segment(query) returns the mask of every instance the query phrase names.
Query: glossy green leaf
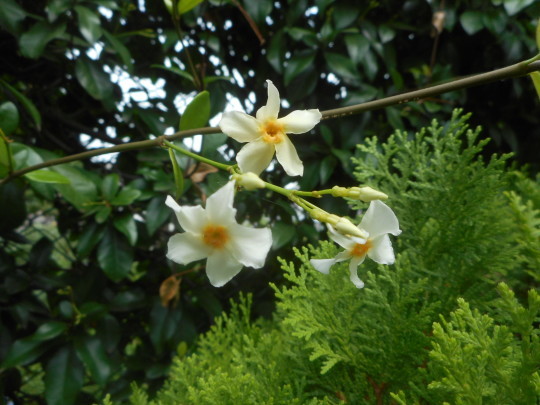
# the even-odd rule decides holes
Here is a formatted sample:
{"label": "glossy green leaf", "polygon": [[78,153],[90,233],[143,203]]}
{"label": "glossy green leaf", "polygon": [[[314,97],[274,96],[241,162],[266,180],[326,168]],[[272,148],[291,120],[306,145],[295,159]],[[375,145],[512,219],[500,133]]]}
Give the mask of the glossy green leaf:
{"label": "glossy green leaf", "polygon": [[78,21],[78,27],[83,37],[91,44],[95,43],[101,36],[102,34],[101,24],[100,20],[99,15],[94,12],[86,7],[77,5],[75,9],[77,13]]}
{"label": "glossy green leaf", "polygon": [[22,55],[28,58],[35,59],[39,58],[42,54],[46,46],[50,41],[63,35],[66,28],[66,24],[52,24],[52,25],[45,21],[40,21],[33,25],[30,30],[22,34],[19,40],[20,51]]}
{"label": "glossy green leaf", "polygon": [[131,73],[133,70],[133,63],[131,54],[128,48],[115,36],[104,29],[102,29],[104,35],[107,40],[112,46],[116,52],[127,69],[127,71]]}
{"label": "glossy green leaf", "polygon": [[45,398],[48,405],[70,405],[74,404],[81,388],[83,384],[84,376],[84,371],[83,366],[74,351],[71,347],[62,347],[51,359],[47,364],[45,378]]}
{"label": "glossy green leaf", "polygon": [[290,58],[287,62],[285,69],[284,76],[284,83],[287,87],[296,77],[306,71],[312,65],[315,58],[315,53],[312,51],[306,51],[297,53]]}
{"label": "glossy green leaf", "polygon": [[47,4],[46,8],[48,20],[51,21],[55,21],[60,16],[64,14],[65,12],[73,7],[73,3],[68,0],[49,0]]}
{"label": "glossy green leaf", "polygon": [[532,80],[538,96],[540,100],[540,72],[533,72],[529,74]]}
{"label": "glossy green leaf", "polygon": [[95,223],[91,223],[86,227],[85,227],[78,241],[77,246],[77,254],[79,258],[83,258],[88,256],[93,248],[94,248],[101,239],[103,235],[104,229]]}
{"label": "glossy green leaf", "polygon": [[111,207],[106,205],[105,205],[98,207],[95,213],[95,219],[98,224],[102,224],[106,222],[110,215],[112,211]]}
{"label": "glossy green leaf", "polygon": [[364,58],[362,62],[362,65],[367,76],[370,80],[374,79],[378,71],[378,65],[376,56],[374,52],[370,50],[369,50],[364,54]]}
{"label": "glossy green leaf", "polygon": [[[318,46],[318,40],[315,32],[311,30],[295,27],[289,28],[287,32],[296,42],[301,41],[310,46]],[[284,49],[280,49],[281,53]]]}
{"label": "glossy green leaf", "polygon": [[345,3],[336,2],[333,11],[333,16],[334,26],[337,31],[340,31],[354,23],[358,17],[362,8],[359,4],[353,3],[355,2],[349,4]]}
{"label": "glossy green leaf", "polygon": [[50,321],[41,325],[36,331],[30,338],[36,341],[45,341],[50,340],[58,336],[67,330],[68,327],[66,323],[57,321]]}
{"label": "glossy green leaf", "polygon": [[460,15],[460,22],[463,28],[469,35],[473,35],[484,27],[482,20],[483,13],[479,11],[467,11]]}
{"label": "glossy green leaf", "polygon": [[268,15],[272,12],[273,6],[273,1],[269,0],[258,0],[256,1],[244,1],[243,4],[245,9],[251,18],[257,22],[257,24],[263,23]]}
{"label": "glossy green leaf", "polygon": [[325,53],[325,57],[331,72],[335,74],[346,82],[351,83],[357,82],[359,79],[359,73],[351,59],[343,55],[330,52]]}
{"label": "glossy green leaf", "polygon": [[210,96],[208,91],[202,91],[189,103],[181,116],[179,128],[181,131],[203,127],[207,125],[210,115]]}
{"label": "glossy green leaf", "polygon": [[112,95],[112,85],[108,76],[103,70],[100,64],[95,61],[83,58],[79,58],[76,63],[75,70],[76,77],[83,88],[94,98],[98,100],[104,100]]}
{"label": "glossy green leaf", "polygon": [[0,105],[0,128],[3,132],[5,136],[11,135],[17,128],[19,124],[19,113],[17,107],[11,102],[7,101]]}
{"label": "glossy green leaf", "polygon": [[102,182],[101,186],[102,194],[105,199],[109,201],[113,199],[116,195],[120,185],[120,180],[118,174],[113,173],[105,176]]}
{"label": "glossy green leaf", "polygon": [[369,48],[370,43],[368,39],[362,34],[357,33],[355,34],[347,34],[344,38],[348,53],[353,62],[357,63],[361,62],[365,53]]}
{"label": "glossy green leaf", "polygon": [[22,7],[14,0],[2,0],[0,10],[0,25],[7,28],[6,29],[13,34],[19,31],[20,23],[26,18],[26,13]]}
{"label": "glossy green leaf", "polygon": [[119,193],[110,201],[112,205],[129,205],[133,203],[142,193],[138,190],[126,187],[121,189]]}
{"label": "glossy green leaf", "polygon": [[511,16],[518,13],[519,12],[523,9],[531,5],[536,1],[534,0],[504,0],[503,2],[506,10],[509,15]]}
{"label": "glossy green leaf", "polygon": [[182,169],[180,167],[176,158],[174,150],[171,148],[169,148],[169,155],[171,163],[173,168],[173,172],[175,183],[176,192],[175,194],[177,200],[183,194],[184,186],[184,178]]}
{"label": "glossy green leaf", "polygon": [[267,51],[267,60],[277,73],[282,73],[284,68],[284,52],[285,40],[283,31],[280,31],[273,35],[268,46]]}
{"label": "glossy green leaf", "polygon": [[329,155],[331,156],[326,156],[321,162],[321,164],[319,168],[320,184],[325,184],[331,176],[333,173],[337,164],[337,159],[333,156]]}
{"label": "glossy green leaf", "polygon": [[148,205],[146,213],[146,225],[149,236],[152,236],[159,227],[169,218],[171,211],[165,204],[165,198],[160,196],[161,197],[154,197]]}
{"label": "glossy green leaf", "polygon": [[130,270],[133,259],[131,246],[127,245],[121,236],[112,229],[108,229],[105,233],[98,249],[98,263],[107,276],[114,281],[118,281],[126,277]]}
{"label": "glossy green leaf", "polygon": [[56,172],[44,169],[41,169],[24,174],[24,177],[32,181],[43,183],[70,184],[70,180],[66,177]]}
{"label": "glossy green leaf", "polygon": [[137,228],[135,221],[132,214],[125,214],[120,217],[115,219],[113,223],[116,229],[126,236],[131,246],[134,246],[136,243],[138,235]]}
{"label": "glossy green leaf", "polygon": [[178,0],[178,14],[181,15],[191,10],[205,0]]}
{"label": "glossy green leaf", "polygon": [[107,352],[113,351],[117,346],[120,339],[121,333],[121,329],[119,324],[115,317],[107,313],[97,324],[97,329],[99,332],[99,336],[103,343],[104,347]]}
{"label": "glossy green leaf", "polygon": [[30,339],[31,338],[24,338],[14,342],[1,365],[1,368],[8,368],[28,364],[34,361],[47,349],[47,345],[43,341]]}
{"label": "glossy green leaf", "polygon": [[12,86],[6,82],[0,79],[0,83],[12,93],[14,97],[16,97],[30,115],[32,118],[37,128],[41,130],[41,116],[39,112],[31,100],[29,99],[23,94]]}
{"label": "glossy green leaf", "polygon": [[157,353],[161,353],[164,349],[167,343],[171,340],[180,324],[181,317],[182,313],[178,309],[170,308],[164,308],[160,303],[156,303],[153,308],[150,315],[150,338],[153,344],[156,349]]}
{"label": "glossy green leaf", "polygon": [[396,34],[394,30],[386,25],[381,25],[378,29],[379,36],[383,44],[387,43],[393,40]]}
{"label": "glossy green leaf", "polygon": [[281,222],[277,222],[271,229],[272,233],[272,240],[273,238],[272,248],[275,250],[279,249],[288,244],[295,237],[296,233],[296,228],[294,225]]}
{"label": "glossy green leaf", "polygon": [[55,170],[62,174],[70,180],[70,184],[56,184],[55,187],[63,197],[81,211],[85,211],[92,207],[91,203],[95,202],[98,198],[97,188],[91,177],[85,170],[69,165],[61,165],[55,167]]}
{"label": "glossy green leaf", "polygon": [[109,357],[106,352],[102,341],[97,336],[87,336],[83,338],[77,338],[75,341],[75,347],[78,355],[90,373],[93,379],[98,385],[102,386],[106,384],[112,375],[114,370]]}

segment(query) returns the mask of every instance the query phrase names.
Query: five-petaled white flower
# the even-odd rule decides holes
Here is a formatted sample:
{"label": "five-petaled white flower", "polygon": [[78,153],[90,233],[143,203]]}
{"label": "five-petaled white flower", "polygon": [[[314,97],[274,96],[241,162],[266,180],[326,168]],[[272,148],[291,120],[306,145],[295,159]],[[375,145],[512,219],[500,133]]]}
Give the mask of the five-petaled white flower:
{"label": "five-petaled white flower", "polygon": [[381,201],[376,200],[371,202],[369,207],[358,227],[369,234],[368,239],[363,239],[355,237],[347,237],[330,229],[330,237],[338,244],[345,249],[332,259],[311,259],[310,261],[314,268],[324,274],[328,274],[331,266],[338,262],[349,260],[350,279],[357,288],[362,288],[365,284],[358,278],[357,269],[367,256],[379,264],[392,264],[396,261],[388,233],[396,236],[401,233],[399,226],[398,220],[393,211]]}
{"label": "five-petaled white flower", "polygon": [[173,235],[169,240],[167,258],[181,264],[187,264],[207,257],[206,272],[212,286],[221,287],[239,273],[243,266],[258,268],[262,267],[272,244],[272,235],[270,229],[257,229],[237,224],[235,218],[236,210],[233,206],[234,194],[234,182],[229,182],[207,199],[205,210],[202,206],[179,206],[171,196],[167,197],[166,204],[175,211],[178,220],[185,232]]}
{"label": "five-petaled white flower", "polygon": [[258,175],[267,168],[271,161],[275,151],[277,159],[289,176],[303,175],[303,164],[287,134],[300,134],[311,130],[321,120],[321,114],[318,109],[300,110],[294,111],[282,118],[278,118],[280,107],[280,99],[278,90],[271,81],[267,79],[268,87],[268,97],[267,104],[259,109],[256,114],[256,118],[240,111],[225,112],[219,124],[221,131],[239,142],[248,142],[237,155],[236,159],[242,172],[252,172]]}

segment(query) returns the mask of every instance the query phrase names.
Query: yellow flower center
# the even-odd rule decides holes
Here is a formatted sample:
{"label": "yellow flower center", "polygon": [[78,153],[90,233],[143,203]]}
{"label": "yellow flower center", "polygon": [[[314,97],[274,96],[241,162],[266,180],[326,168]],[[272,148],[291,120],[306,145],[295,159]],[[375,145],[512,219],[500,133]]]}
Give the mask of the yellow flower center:
{"label": "yellow flower center", "polygon": [[358,244],[360,243],[355,244],[350,253],[351,253],[352,256],[361,257],[365,256],[372,246],[371,240],[367,240],[365,244]]}
{"label": "yellow flower center", "polygon": [[222,249],[229,240],[229,235],[227,230],[225,227],[218,225],[214,225],[208,224],[210,225],[205,226],[203,230],[203,242],[207,245],[213,248]]}
{"label": "yellow flower center", "polygon": [[269,120],[264,123],[260,129],[263,136],[263,140],[267,143],[275,144],[280,143],[283,139],[284,131],[284,127],[275,120]]}

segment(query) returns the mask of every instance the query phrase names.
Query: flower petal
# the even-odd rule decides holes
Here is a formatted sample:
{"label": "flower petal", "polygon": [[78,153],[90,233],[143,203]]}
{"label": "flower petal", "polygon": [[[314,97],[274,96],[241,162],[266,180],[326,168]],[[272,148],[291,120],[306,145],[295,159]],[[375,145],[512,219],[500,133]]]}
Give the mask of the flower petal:
{"label": "flower petal", "polygon": [[279,162],[283,167],[286,173],[290,176],[299,176],[303,175],[304,168],[302,163],[294,146],[290,140],[287,135],[283,135],[282,141],[275,145],[276,153],[276,157]]}
{"label": "flower petal", "polygon": [[380,264],[385,264],[390,265],[395,262],[395,257],[394,253],[389,236],[386,234],[372,240],[372,248],[368,251],[367,255],[374,261]]}
{"label": "flower petal", "polygon": [[365,261],[365,256],[361,256],[363,257],[353,257],[350,262],[349,264],[350,278],[351,282],[358,288],[362,288],[364,287],[364,283],[363,283],[358,276],[357,271],[358,266],[363,263],[364,259]]}
{"label": "flower petal", "polygon": [[256,268],[260,268],[264,266],[266,257],[272,245],[272,234],[270,229],[258,229],[236,224],[228,227],[231,237],[230,243],[226,247],[234,257],[237,260],[245,266]]}
{"label": "flower petal", "polygon": [[187,264],[191,262],[205,258],[211,253],[211,249],[206,245],[205,245],[201,239],[190,233],[186,232],[187,233],[179,233],[172,236],[168,242],[168,247],[167,258],[179,264]]}
{"label": "flower petal", "polygon": [[240,169],[243,173],[252,172],[258,175],[267,168],[271,161],[275,150],[274,146],[265,142],[261,139],[254,141],[247,144],[240,150],[236,157]]}
{"label": "flower petal", "polygon": [[227,135],[239,142],[249,142],[254,140],[261,136],[259,129],[259,122],[253,117],[243,112],[235,111],[224,112],[219,125],[222,131]]}
{"label": "flower petal", "polygon": [[227,226],[231,224],[236,224],[235,216],[236,214],[236,210],[233,206],[235,181],[230,181],[207,198],[206,207],[206,213],[208,221],[216,225]]}
{"label": "flower petal", "polygon": [[215,287],[221,287],[229,281],[236,275],[239,273],[242,268],[242,264],[237,261],[227,250],[222,249],[220,250],[214,250],[208,258],[206,266],[206,272],[211,284]]}
{"label": "flower petal", "polygon": [[304,133],[310,131],[313,127],[319,123],[322,115],[318,109],[312,109],[308,110],[300,110],[294,111],[290,113],[284,117],[278,119],[278,123],[284,125],[285,133],[299,134]]}
{"label": "flower petal", "polygon": [[176,211],[176,215],[179,223],[184,230],[191,233],[196,234],[200,234],[202,229],[208,221],[205,210],[199,205],[195,206],[180,206],[180,211]]}
{"label": "flower petal", "polygon": [[332,265],[336,263],[336,259],[310,259],[310,262],[314,268],[316,270],[324,274],[329,274],[330,269]]}
{"label": "flower petal", "polygon": [[280,107],[280,98],[279,93],[277,89],[270,80],[267,80],[268,90],[268,95],[267,104],[259,109],[256,114],[257,120],[262,121],[277,119],[279,113]]}
{"label": "flower petal", "polygon": [[378,200],[376,200],[371,202],[367,211],[359,224],[359,228],[366,230],[369,233],[370,237],[374,239],[381,235],[390,233],[396,236],[400,234],[399,223],[397,218],[393,211],[385,204]]}
{"label": "flower petal", "polygon": [[170,196],[167,196],[165,203],[168,207],[172,209],[176,212],[179,212],[181,209],[180,205],[179,205],[173,197],[169,195]]}
{"label": "flower petal", "polygon": [[336,231],[333,227],[329,225],[328,227],[329,231],[329,235],[332,240],[345,249],[350,250],[358,243],[365,243],[364,239],[354,237],[354,239],[346,236]]}

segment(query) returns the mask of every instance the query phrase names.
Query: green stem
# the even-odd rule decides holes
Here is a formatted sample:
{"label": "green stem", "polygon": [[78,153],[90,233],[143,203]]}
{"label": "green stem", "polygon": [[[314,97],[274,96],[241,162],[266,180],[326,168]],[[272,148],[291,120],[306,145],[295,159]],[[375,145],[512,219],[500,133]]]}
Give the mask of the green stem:
{"label": "green stem", "polygon": [[280,194],[286,197],[299,206],[308,212],[317,207],[315,205],[298,196],[298,193],[302,193],[304,195],[309,196],[313,195],[309,192],[303,192],[295,190],[290,190],[280,187],[268,182],[264,182],[266,188],[272,191]]}
{"label": "green stem", "polygon": [[182,148],[164,139],[163,143],[170,148],[175,150],[179,152],[200,162],[206,163],[219,169],[230,172],[234,165],[228,165],[211,160],[203,157],[199,155]]}

